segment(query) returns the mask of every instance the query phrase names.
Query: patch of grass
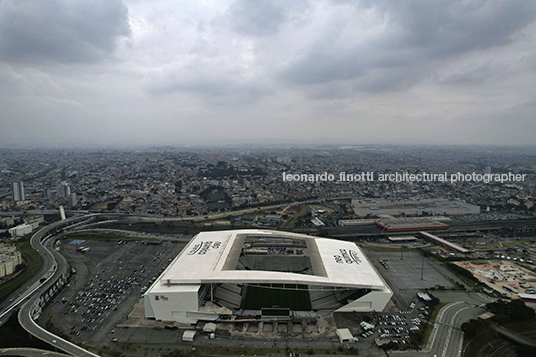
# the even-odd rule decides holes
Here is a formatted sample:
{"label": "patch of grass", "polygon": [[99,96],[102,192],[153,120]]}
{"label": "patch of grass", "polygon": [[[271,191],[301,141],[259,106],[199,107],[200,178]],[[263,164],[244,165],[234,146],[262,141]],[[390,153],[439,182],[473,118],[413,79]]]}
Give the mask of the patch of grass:
{"label": "patch of grass", "polygon": [[90,207],[89,210],[92,211],[99,211],[106,210],[108,207],[108,203],[104,202],[100,202],[102,203],[97,203]]}
{"label": "patch of grass", "polygon": [[122,342],[118,342],[114,345],[118,348],[124,351],[133,352],[138,352],[139,348],[140,350],[141,344],[139,343],[134,343]]}
{"label": "patch of grass", "polygon": [[270,354],[285,355],[286,351],[285,349],[259,349],[247,348],[231,347],[227,348],[207,347],[196,347],[196,353],[202,355],[233,355],[238,356],[243,355],[247,356],[260,355],[266,355]]}
{"label": "patch of grass", "polygon": [[464,338],[463,356],[468,356],[470,357],[477,356],[485,345],[494,340],[500,339],[491,329],[487,328],[471,339]]}
{"label": "patch of grass", "polygon": [[[231,355],[238,356],[243,355],[247,356],[288,355],[288,352],[299,353],[303,356],[312,355],[349,355],[356,356],[360,354],[356,348],[331,350],[309,349],[297,349],[277,348],[255,348],[233,347],[221,347],[199,346],[193,346],[195,349],[195,355],[216,356],[222,356]],[[167,354],[163,352],[162,356],[173,356],[192,355],[192,352],[185,352],[185,348],[190,349],[192,345],[176,344],[163,344],[168,347],[173,346],[178,349]],[[136,352],[141,353],[138,349],[142,346],[141,344],[125,343],[117,342],[114,347],[119,348],[125,352]],[[151,346],[160,347],[162,344],[143,344],[143,346]],[[286,342],[277,342],[278,345],[284,346]],[[261,344],[266,341],[258,341]],[[240,344],[239,339],[236,344]],[[271,340],[269,343],[272,344]]]}
{"label": "patch of grass", "polygon": [[402,250],[409,253],[413,252],[413,250],[397,248],[377,247],[365,246],[361,247],[364,248],[366,250],[377,252],[401,252]]}
{"label": "patch of grass", "polygon": [[530,321],[514,322],[504,324],[505,327],[517,332],[521,333],[529,331],[535,331],[536,329],[536,320],[528,320]]}
{"label": "patch of grass", "polygon": [[15,311],[5,324],[0,327],[0,348],[26,347],[30,347],[48,350],[54,350],[50,345],[32,336],[25,331],[20,325],[18,321],[18,311]]}
{"label": "patch of grass", "polygon": [[137,222],[132,224],[127,228],[116,226],[123,229],[127,229],[131,231],[153,233],[168,234],[172,234],[180,232],[186,229],[191,229],[191,224],[187,222],[173,222],[175,223],[167,222],[158,223],[150,222]]}
{"label": "patch of grass", "polygon": [[223,209],[225,209],[227,206],[227,204],[218,202],[211,202],[213,203],[208,203],[206,204],[208,209],[212,211]]}
{"label": "patch of grass", "polygon": [[457,278],[461,280],[464,284],[468,286],[473,287],[476,285],[474,284],[478,284],[481,282],[478,279],[473,276],[473,274],[464,268],[452,263],[447,263],[445,266],[452,272],[456,275]]}
{"label": "patch of grass", "polygon": [[31,247],[30,242],[31,235],[27,235],[22,242],[17,243],[17,249],[20,251],[23,258],[26,263],[24,270],[16,277],[0,285],[0,301],[4,301],[6,298],[23,285],[35,275],[37,274],[43,265],[43,258]]}
{"label": "patch of grass", "polygon": [[512,248],[514,247],[510,244],[502,242],[489,242],[491,243],[487,243],[484,245],[479,245],[472,243],[463,243],[464,247],[474,249],[499,249]]}
{"label": "patch of grass", "polygon": [[[242,355],[246,356],[261,355],[265,356],[268,355],[288,355],[287,349],[263,348],[258,349],[250,348],[228,348],[206,347],[196,347],[195,354],[202,355],[233,355],[238,356]],[[357,355],[356,350],[355,349],[345,350],[321,350],[317,349],[311,350],[302,350],[292,349],[292,353],[299,353],[303,356],[312,355],[310,354],[319,355]]]}
{"label": "patch of grass", "polygon": [[286,225],[287,228],[293,228],[301,217],[305,216],[307,213],[311,211],[308,205],[301,205],[300,207],[300,211],[292,217],[293,218],[289,220]]}
{"label": "patch of grass", "polygon": [[[493,343],[486,347],[487,344],[495,340],[502,341],[501,337],[494,332],[490,327],[483,327],[477,335],[468,340],[465,334],[464,337],[464,343],[463,356],[475,356],[480,353],[482,355],[491,355],[495,350]],[[503,326],[514,331],[522,334],[530,331],[532,335],[536,329],[536,320],[532,320],[528,321],[505,323]],[[514,350],[513,346],[510,350]]]}

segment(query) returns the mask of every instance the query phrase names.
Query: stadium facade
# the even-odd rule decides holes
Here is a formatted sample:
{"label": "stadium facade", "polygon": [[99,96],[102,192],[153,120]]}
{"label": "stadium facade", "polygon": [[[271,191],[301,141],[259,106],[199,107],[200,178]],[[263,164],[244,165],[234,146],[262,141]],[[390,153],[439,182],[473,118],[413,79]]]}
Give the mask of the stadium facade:
{"label": "stadium facade", "polygon": [[280,311],[305,312],[324,315],[333,311],[348,312],[359,312],[382,311],[392,296],[392,292],[360,248],[353,243],[286,232],[262,230],[235,230],[231,231],[203,232],[195,236],[144,294],[145,317],[166,321],[175,321],[181,323],[195,323],[199,320],[215,320],[224,315],[230,316],[247,311],[256,316],[276,314]]}

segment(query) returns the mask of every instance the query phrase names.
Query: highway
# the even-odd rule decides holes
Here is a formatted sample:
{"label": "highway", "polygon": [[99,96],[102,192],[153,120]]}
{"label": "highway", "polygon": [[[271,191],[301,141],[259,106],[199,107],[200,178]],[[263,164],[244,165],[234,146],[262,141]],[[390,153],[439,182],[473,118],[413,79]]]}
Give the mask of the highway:
{"label": "highway", "polygon": [[[31,239],[31,246],[44,258],[44,265],[38,274],[25,284],[12,295],[13,300],[0,304],[0,324],[6,321],[13,311],[20,306],[19,319],[21,326],[31,334],[65,352],[77,356],[98,356],[47,331],[35,323],[32,317],[38,316],[39,310],[35,305],[43,293],[55,284],[62,276],[66,276],[69,268],[65,258],[53,249],[55,238],[48,236],[57,226],[75,224],[96,216],[122,218],[114,214],[106,214],[104,215],[91,215],[72,217],[64,221],[55,222],[43,228],[33,235]],[[404,356],[435,356],[447,357],[460,355],[463,337],[459,328],[463,322],[475,317],[486,310],[459,301],[450,304],[443,308],[438,315],[436,324],[427,347],[422,351],[394,352],[393,354]],[[518,221],[483,222],[460,224],[455,225],[457,230],[464,230],[487,227],[527,227],[535,224],[535,220],[522,220]],[[381,228],[372,224],[352,227],[326,227],[329,231],[350,234],[357,232],[364,234],[384,234]],[[47,279],[42,285],[38,282],[43,278]],[[128,215],[119,215],[123,217],[128,217]]]}
{"label": "highway", "polygon": [[31,247],[39,253],[43,257],[44,263],[40,271],[25,284],[13,293],[5,302],[0,305],[0,325],[6,322],[9,318],[14,310],[23,304],[38,289],[41,284],[39,281],[43,278],[49,278],[55,267],[55,262],[53,258],[50,254],[46,254],[45,250],[38,241],[45,237],[49,232],[65,222],[57,221],[41,229],[33,235],[30,241]]}
{"label": "highway", "polygon": [[[67,276],[69,267],[67,262],[63,256],[56,251],[53,247],[55,239],[47,236],[53,229],[61,225],[67,225],[71,223],[75,223],[81,219],[88,219],[87,215],[80,217],[73,217],[63,221],[59,221],[41,229],[33,235],[30,242],[32,247],[43,257],[44,261],[43,269],[31,280],[39,282],[40,279],[44,278],[48,279],[37,288],[22,294],[19,304],[23,304],[18,314],[19,322],[24,329],[32,335],[69,354],[76,356],[90,357],[89,356],[97,357],[99,356],[86,350],[49,332],[37,324],[34,320],[40,312],[41,298],[42,293],[53,287],[59,280]],[[4,319],[12,313],[17,304],[2,312],[1,318]]]}
{"label": "highway", "polygon": [[338,205],[327,201],[322,204],[324,205],[331,208],[336,212],[332,219],[324,223],[326,223],[330,226],[337,226],[338,224],[339,219],[345,214],[344,210]]}
{"label": "highway", "polygon": [[457,301],[449,304],[443,307],[439,312],[436,318],[435,324],[426,347],[421,351],[391,351],[392,356],[409,357],[457,357],[461,356],[463,341],[463,333],[460,328],[463,323],[468,320],[476,318],[487,310],[463,301]]}
{"label": "highway", "polygon": [[[148,214],[138,214],[134,215],[129,213],[121,212],[109,212],[99,215],[109,217],[113,216],[118,217],[135,217],[140,221],[151,221],[155,222],[162,221],[202,221],[206,219],[216,219],[226,217],[230,215],[240,215],[262,210],[266,211],[285,206],[293,206],[311,203],[323,203],[328,202],[328,200],[321,198],[307,200],[283,203],[267,206],[256,206],[235,211],[227,211],[219,213],[212,213],[200,216],[180,217],[165,217]],[[55,209],[53,210],[30,210],[3,212],[0,212],[0,216],[7,216],[28,214],[33,215],[54,214],[59,215],[59,211]],[[83,215],[87,215],[92,212],[85,210],[73,210],[65,209],[65,214]],[[346,195],[329,198],[329,201],[337,200],[351,199],[353,197]]]}
{"label": "highway", "polygon": [[[36,294],[29,299],[23,306],[19,312],[19,322],[23,328],[35,337],[40,339],[63,351],[75,356],[99,356],[53,334],[38,325],[33,319],[36,308],[34,304],[39,300],[40,296]],[[68,264],[63,256],[53,249],[55,238],[47,239],[43,242],[41,242],[48,230],[43,229],[35,234],[31,240],[32,247],[38,251],[43,257],[47,256],[47,261],[52,261],[56,268],[54,271],[53,277],[43,284],[42,289],[44,292],[63,276],[66,276],[69,268]],[[61,222],[64,224],[75,222],[81,217],[75,217]]]}
{"label": "highway", "polygon": [[33,294],[40,289],[42,285],[39,281],[43,278],[47,279],[51,277],[56,267],[55,261],[53,256],[47,253],[43,246],[41,241],[58,227],[64,225],[75,223],[85,218],[98,216],[94,214],[87,216],[78,216],[69,218],[63,221],[57,221],[41,229],[34,234],[30,241],[30,246],[42,256],[44,262],[42,267],[39,272],[26,283],[17,290],[0,305],[0,326],[7,321],[13,312],[26,301]]}

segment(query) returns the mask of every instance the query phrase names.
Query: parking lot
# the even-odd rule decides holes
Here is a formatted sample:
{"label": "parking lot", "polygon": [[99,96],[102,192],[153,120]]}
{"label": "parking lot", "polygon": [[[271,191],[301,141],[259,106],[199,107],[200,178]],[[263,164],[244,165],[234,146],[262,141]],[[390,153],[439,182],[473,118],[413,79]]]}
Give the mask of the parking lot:
{"label": "parking lot", "polygon": [[115,324],[126,316],[147,289],[182,249],[186,243],[163,242],[159,244],[145,244],[125,241],[107,242],[94,240],[83,243],[82,247],[90,247],[84,252],[80,252],[81,245],[71,244],[67,241],[59,245],[60,252],[65,256],[72,268],[71,281],[42,315],[40,320],[44,323],[48,319],[59,332],[78,342],[101,344],[108,341],[115,342]]}
{"label": "parking lot", "polygon": [[416,252],[407,251],[402,254],[399,252],[383,252],[367,251],[367,255],[378,271],[386,281],[393,292],[396,300],[396,306],[402,310],[407,308],[410,304],[416,292],[438,286],[442,286],[448,289],[453,288],[453,283],[446,278],[448,272],[442,272],[441,269],[444,269],[433,264]]}
{"label": "parking lot", "polygon": [[412,334],[425,328],[425,324],[431,311],[431,307],[420,300],[414,294],[407,309],[397,311],[395,313],[362,314],[340,313],[335,313],[334,316],[338,328],[348,328],[354,336],[359,338],[358,346],[361,348],[368,348],[371,344],[386,343],[395,343],[403,346],[409,343]]}
{"label": "parking lot", "polygon": [[[95,240],[71,245],[68,241],[60,243],[59,248],[76,272],[72,274],[70,282],[64,290],[41,316],[41,322],[51,321],[56,331],[77,342],[100,346],[110,344],[116,341],[143,343],[181,343],[180,334],[175,331],[158,330],[144,324],[139,325],[136,320],[137,312],[132,311],[135,305],[139,303],[142,295],[186,244],[164,241],[159,244],[143,244],[139,242],[107,242]],[[369,252],[370,259],[391,287],[399,301],[386,313],[373,316],[366,320],[375,326],[370,328],[361,324],[362,320],[349,322],[336,317],[338,327],[352,327],[351,332],[361,340],[355,346],[361,348],[368,348],[377,340],[406,344],[411,333],[420,329],[420,325],[428,313],[424,304],[416,299],[415,292],[423,288],[438,285],[451,286],[450,282],[428,261],[424,260],[423,280],[420,279],[423,259],[418,253],[405,252],[402,260],[400,253]],[[278,324],[276,333],[284,326],[292,330],[282,332],[285,337],[304,335],[303,326]],[[254,337],[276,327],[269,324],[260,324],[261,331],[248,331],[253,323],[247,331]],[[237,344],[217,337],[209,343],[222,346]],[[309,340],[307,344],[322,346],[333,343],[320,341],[314,342]],[[80,246],[88,247],[85,252],[80,252]],[[361,314],[347,314],[347,316],[357,316]]]}

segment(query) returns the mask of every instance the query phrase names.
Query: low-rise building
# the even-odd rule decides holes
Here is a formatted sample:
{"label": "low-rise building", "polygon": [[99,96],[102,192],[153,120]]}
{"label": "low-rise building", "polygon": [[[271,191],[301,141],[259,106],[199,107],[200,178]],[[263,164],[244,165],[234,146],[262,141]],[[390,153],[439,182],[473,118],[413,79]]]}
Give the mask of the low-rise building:
{"label": "low-rise building", "polygon": [[0,278],[9,275],[13,274],[16,270],[17,265],[22,264],[22,257],[20,252],[16,250],[16,247],[3,245],[4,246],[0,246]]}
{"label": "low-rise building", "polygon": [[9,233],[10,233],[12,237],[20,237],[25,235],[31,233],[33,229],[31,224],[22,224],[10,229],[9,228]]}

